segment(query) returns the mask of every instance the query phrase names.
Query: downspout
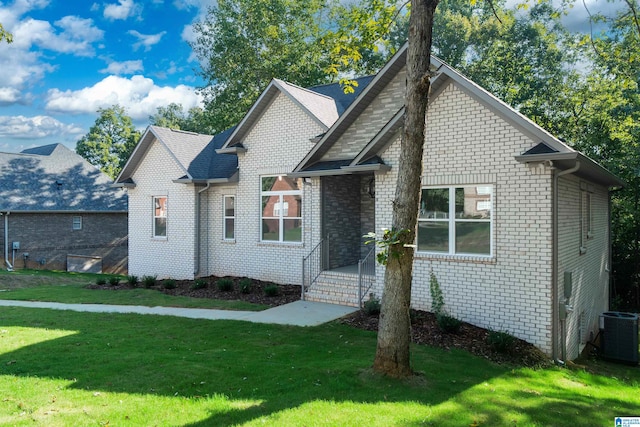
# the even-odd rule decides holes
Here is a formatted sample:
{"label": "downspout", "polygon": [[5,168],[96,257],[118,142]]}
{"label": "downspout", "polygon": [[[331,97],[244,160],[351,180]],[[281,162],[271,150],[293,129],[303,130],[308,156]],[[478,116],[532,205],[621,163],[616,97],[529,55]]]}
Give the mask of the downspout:
{"label": "downspout", "polygon": [[195,234],[194,238],[195,244],[194,275],[194,278],[197,277],[200,272],[200,248],[201,244],[200,233],[201,213],[200,215],[201,199],[201,193],[209,189],[211,183],[207,182],[206,186],[197,192],[196,196],[195,207],[196,212],[195,225]]}
{"label": "downspout", "polygon": [[[580,162],[576,161],[575,167],[559,172],[554,167],[553,182],[553,192],[552,201],[553,205],[552,209],[553,213],[552,224],[553,222],[552,241],[552,303],[552,356],[554,361],[559,364],[563,365],[566,354],[566,339],[565,335],[566,321],[559,319],[559,309],[560,302],[558,296],[558,273],[559,267],[558,220],[559,216],[558,201],[558,185],[559,177],[576,172],[580,169]],[[557,335],[559,328],[561,333],[561,344],[562,358],[558,358],[558,344]],[[551,162],[552,168],[554,164]]]}
{"label": "downspout", "polygon": [[8,253],[9,255],[8,245],[9,241],[8,236],[8,232],[9,228],[8,223],[8,217],[11,213],[8,211],[4,213],[4,253],[5,263],[7,266],[7,271],[13,271],[13,265],[9,262]]}

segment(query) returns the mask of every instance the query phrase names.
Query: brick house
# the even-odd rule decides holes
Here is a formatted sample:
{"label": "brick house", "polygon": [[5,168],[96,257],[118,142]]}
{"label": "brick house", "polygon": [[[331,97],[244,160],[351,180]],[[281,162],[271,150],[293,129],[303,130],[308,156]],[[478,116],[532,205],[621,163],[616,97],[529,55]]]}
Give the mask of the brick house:
{"label": "brick house", "polygon": [[[304,89],[274,79],[236,128],[215,137],[198,135],[179,136],[179,132],[150,128],[117,182],[130,186],[130,206],[140,206],[130,213],[130,228],[141,232],[131,239],[131,272],[187,279],[200,275],[234,275],[302,285],[304,299],[356,305],[371,294],[381,296],[385,267],[375,264],[371,245],[364,244],[363,234],[390,226],[403,113],[406,52],[405,45],[376,76],[363,80],[350,98],[333,85]],[[534,344],[554,358],[573,359],[597,329],[598,315],[608,308],[609,234],[609,189],[624,184],[599,165],[556,138],[434,57],[434,71],[423,162],[421,203],[418,218],[412,303],[416,309],[430,310],[429,275],[432,270],[440,282],[448,311],[456,318],[487,328],[505,330]],[[177,153],[196,152],[199,138],[201,146],[215,146],[208,173],[199,178],[186,173],[193,153],[180,160]],[[167,236],[152,235],[154,197],[168,195]],[[167,132],[184,142],[170,145],[160,140]],[[293,197],[301,208],[284,205]],[[230,167],[225,157],[237,162]],[[286,188],[275,184],[286,180]]]}
{"label": "brick house", "polygon": [[71,150],[60,144],[53,144],[25,150],[20,153],[0,153],[0,212],[2,224],[0,228],[0,247],[4,265],[8,268],[36,268],[81,271],[101,271],[119,273],[127,273],[127,196],[125,191],[111,187],[112,180]]}

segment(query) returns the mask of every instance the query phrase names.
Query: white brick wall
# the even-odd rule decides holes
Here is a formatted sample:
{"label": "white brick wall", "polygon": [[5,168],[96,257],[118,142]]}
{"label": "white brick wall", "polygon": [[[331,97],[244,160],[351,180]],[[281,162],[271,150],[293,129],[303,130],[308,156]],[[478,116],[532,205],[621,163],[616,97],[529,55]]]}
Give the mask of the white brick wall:
{"label": "white brick wall", "polygon": [[[562,201],[559,205],[559,238],[558,301],[564,301],[564,271],[571,271],[573,284],[572,295],[568,302],[573,306],[574,311],[568,315],[566,322],[566,342],[567,359],[571,360],[577,357],[587,341],[598,332],[598,316],[608,308],[608,264],[609,260],[608,237],[608,192],[605,188],[587,183],[573,176],[569,175],[560,178],[558,192]],[[584,241],[585,253],[580,253],[580,237],[581,183],[590,191],[593,217],[592,236]]]}
{"label": "white brick wall", "polygon": [[[284,174],[292,171],[313,146],[311,138],[323,132],[322,128],[285,95],[279,94],[250,131],[242,142],[248,152],[239,155],[240,178],[238,185],[221,188],[216,186],[206,191],[203,200],[203,209],[207,209],[203,217],[203,231],[208,237],[203,237],[202,274],[245,276],[267,281],[286,284],[300,284],[302,275],[302,259],[319,240],[320,232],[320,188],[318,179],[313,179],[311,183],[303,185],[303,243],[260,243],[260,212],[261,208],[260,191],[261,187],[260,176]],[[236,215],[235,242],[224,241],[222,237],[222,198],[224,194],[236,194]]]}
{"label": "white brick wall", "polygon": [[[129,198],[129,274],[140,276],[147,275],[156,276],[160,279],[164,278],[187,279],[193,278],[194,268],[194,201],[194,186],[174,183],[171,180],[183,176],[184,172],[170,156],[164,147],[156,141],[150,147],[145,158],[133,175],[136,187],[128,190]],[[168,196],[167,217],[167,239],[152,238],[152,227],[153,219],[152,196],[164,195]]]}
{"label": "white brick wall", "polygon": [[[492,258],[471,257],[415,255],[412,303],[414,308],[430,310],[429,272],[432,267],[441,285],[448,311],[460,319],[483,327],[507,331],[538,346],[549,354],[551,350],[551,171],[544,169],[530,169],[513,158],[538,142],[531,140],[490,110],[451,84],[431,104],[427,120],[427,134],[424,158],[423,185],[490,184],[494,185],[494,226],[495,252]],[[376,231],[391,225],[391,202],[394,197],[399,149],[399,141],[395,141],[384,154],[384,161],[393,166],[390,172],[376,177]],[[381,294],[385,269],[379,268],[377,274],[377,293]]]}

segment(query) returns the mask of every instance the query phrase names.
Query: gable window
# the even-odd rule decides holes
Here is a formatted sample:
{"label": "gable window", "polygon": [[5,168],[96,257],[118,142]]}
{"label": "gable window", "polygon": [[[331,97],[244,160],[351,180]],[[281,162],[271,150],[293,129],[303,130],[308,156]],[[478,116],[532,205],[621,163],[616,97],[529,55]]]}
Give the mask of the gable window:
{"label": "gable window", "polygon": [[261,241],[288,242],[302,242],[302,194],[300,180],[282,176],[267,176],[261,178]]}
{"label": "gable window", "polygon": [[82,216],[73,216],[72,221],[72,230],[81,230],[82,228]]}
{"label": "gable window", "polygon": [[426,188],[422,189],[417,231],[417,248],[419,252],[436,253],[456,255],[467,255],[490,256],[493,252],[492,238],[493,218],[492,212],[493,200],[493,186],[482,185],[480,186],[453,186]]}
{"label": "gable window", "polygon": [[158,238],[167,238],[167,196],[153,196],[153,237]]}
{"label": "gable window", "polygon": [[235,237],[235,196],[224,196],[223,206],[224,212],[224,240],[233,240]]}

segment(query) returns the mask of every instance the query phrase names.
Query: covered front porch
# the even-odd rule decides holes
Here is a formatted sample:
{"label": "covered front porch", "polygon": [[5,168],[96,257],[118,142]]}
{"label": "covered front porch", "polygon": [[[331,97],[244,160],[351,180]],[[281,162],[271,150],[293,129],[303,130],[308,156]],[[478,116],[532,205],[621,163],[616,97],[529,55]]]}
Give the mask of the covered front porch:
{"label": "covered front porch", "polygon": [[375,280],[375,245],[366,243],[364,235],[375,230],[375,175],[371,174],[334,175],[320,177],[321,199],[321,225],[322,239],[303,261],[303,276],[302,299],[356,306],[360,306],[368,297],[368,293]]}

